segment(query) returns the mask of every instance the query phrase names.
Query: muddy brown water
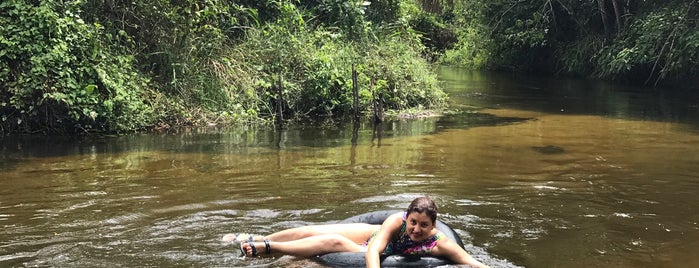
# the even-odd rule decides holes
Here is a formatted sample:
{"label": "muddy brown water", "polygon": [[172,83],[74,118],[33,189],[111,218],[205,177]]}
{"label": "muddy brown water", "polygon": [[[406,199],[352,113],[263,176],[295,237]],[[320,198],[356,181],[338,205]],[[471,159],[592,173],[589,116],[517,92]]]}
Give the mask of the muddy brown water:
{"label": "muddy brown water", "polygon": [[2,140],[0,161],[0,267],[125,267],[298,266],[318,266],[312,261],[276,255],[268,258],[240,258],[236,248],[218,241],[227,232],[267,233],[295,226],[338,221],[366,211],[404,208],[413,198],[427,193],[439,203],[441,219],[458,231],[471,254],[495,267],[699,267],[699,260],[699,108],[696,96],[662,93],[595,82],[482,73],[442,67],[440,74],[458,111],[441,117],[391,121],[376,127],[363,121],[354,133],[351,123],[322,128],[309,125],[290,126],[282,132],[264,128],[201,129],[172,134],[146,134],[104,138],[10,137]]}

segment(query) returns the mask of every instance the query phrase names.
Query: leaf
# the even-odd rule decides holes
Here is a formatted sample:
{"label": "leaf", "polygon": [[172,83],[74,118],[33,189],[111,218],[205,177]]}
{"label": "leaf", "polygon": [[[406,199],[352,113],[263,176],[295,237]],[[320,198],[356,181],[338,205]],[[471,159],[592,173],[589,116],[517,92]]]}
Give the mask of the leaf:
{"label": "leaf", "polygon": [[96,85],[92,84],[88,85],[83,89],[85,90],[87,94],[92,94],[97,87]]}

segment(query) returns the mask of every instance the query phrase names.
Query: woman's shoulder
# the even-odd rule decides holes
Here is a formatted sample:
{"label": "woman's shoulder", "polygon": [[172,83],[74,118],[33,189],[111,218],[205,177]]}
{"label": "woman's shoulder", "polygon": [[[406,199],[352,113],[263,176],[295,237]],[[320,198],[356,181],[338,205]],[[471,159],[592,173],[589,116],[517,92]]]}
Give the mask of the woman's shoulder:
{"label": "woman's shoulder", "polygon": [[387,218],[396,219],[400,221],[405,221],[406,219],[406,213],[404,212],[397,212],[392,214]]}
{"label": "woman's shoulder", "polygon": [[384,220],[384,224],[396,225],[400,225],[404,221],[403,214],[404,216],[404,212],[399,212],[390,215]]}
{"label": "woman's shoulder", "polygon": [[439,256],[445,254],[443,253],[451,252],[456,250],[461,247],[442,232],[440,231],[434,236],[438,239],[434,240],[436,241],[435,249],[434,247],[433,252],[434,254]]}
{"label": "woman's shoulder", "polygon": [[437,230],[437,231],[434,236],[435,240],[439,244],[444,244],[452,242],[446,234],[440,230]]}

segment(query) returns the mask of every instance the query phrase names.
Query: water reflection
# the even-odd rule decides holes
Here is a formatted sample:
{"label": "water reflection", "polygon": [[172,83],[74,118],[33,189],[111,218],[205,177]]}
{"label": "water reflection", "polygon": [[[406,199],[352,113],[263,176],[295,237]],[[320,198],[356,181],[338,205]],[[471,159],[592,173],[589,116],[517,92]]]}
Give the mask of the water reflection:
{"label": "water reflection", "polygon": [[[266,233],[307,224],[333,222],[370,210],[403,209],[416,195],[431,194],[439,205],[442,219],[456,229],[473,255],[496,267],[581,267],[596,266],[633,267],[677,267],[699,265],[695,252],[699,239],[699,217],[696,194],[699,190],[699,137],[690,99],[657,98],[650,93],[600,86],[595,83],[521,79],[446,69],[444,75],[459,112],[438,118],[390,121],[375,127],[370,123],[338,123],[332,126],[297,125],[280,130],[260,128],[201,129],[172,134],[127,136],[85,139],[21,137],[1,140],[0,169],[0,266],[234,266],[259,265],[275,267],[318,266],[314,262],[276,255],[272,258],[240,259],[235,246],[221,244],[218,239],[227,231]],[[592,92],[577,92],[590,87]]]}
{"label": "water reflection", "polygon": [[609,84],[601,81],[574,79],[553,79],[524,75],[477,72],[445,67],[440,69],[441,78],[448,84],[450,97],[457,106],[467,107],[508,108],[556,114],[579,114],[607,116],[640,120],[652,120],[690,124],[696,127],[699,126],[699,92],[695,91],[661,90]]}

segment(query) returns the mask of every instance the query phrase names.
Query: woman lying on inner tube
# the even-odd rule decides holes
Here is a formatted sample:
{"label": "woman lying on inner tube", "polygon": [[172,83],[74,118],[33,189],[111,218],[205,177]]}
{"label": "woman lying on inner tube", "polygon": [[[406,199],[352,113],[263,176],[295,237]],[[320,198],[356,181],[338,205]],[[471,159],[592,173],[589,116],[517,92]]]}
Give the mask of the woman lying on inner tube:
{"label": "woman lying on inner tube", "polygon": [[258,236],[240,237],[245,235],[228,234],[221,239],[227,242],[240,242],[240,250],[246,256],[257,256],[260,251],[267,253],[277,252],[302,257],[312,257],[328,253],[345,252],[365,252],[366,267],[380,267],[380,254],[426,255],[445,258],[457,264],[467,264],[477,267],[488,267],[471,256],[455,242],[446,237],[443,233],[435,228],[437,220],[437,207],[429,197],[420,197],[413,200],[406,211],[391,215],[380,225],[374,225],[363,223],[356,223],[321,225],[308,226],[289,229],[274,233],[265,237]]}

